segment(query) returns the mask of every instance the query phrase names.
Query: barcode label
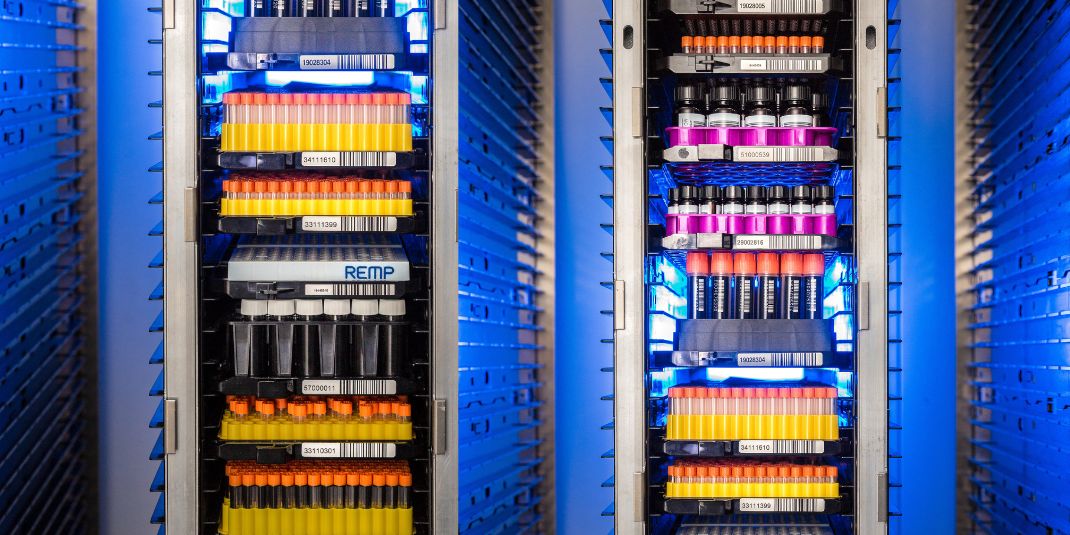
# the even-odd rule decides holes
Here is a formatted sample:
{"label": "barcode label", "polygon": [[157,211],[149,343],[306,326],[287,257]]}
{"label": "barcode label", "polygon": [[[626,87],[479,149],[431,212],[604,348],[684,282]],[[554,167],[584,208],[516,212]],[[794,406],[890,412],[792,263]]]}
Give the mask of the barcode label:
{"label": "barcode label", "polygon": [[813,440],[740,440],[737,445],[737,453],[742,454],[770,454],[789,455],[796,454],[800,455],[815,454],[823,454],[825,451],[825,445],[823,441]]}
{"label": "barcode label", "polygon": [[396,295],[396,285],[391,283],[335,283],[331,284],[305,284],[305,295],[310,296],[341,296],[356,297],[379,296],[391,296]]}
{"label": "barcode label", "polygon": [[737,13],[766,13],[789,14],[821,14],[825,12],[824,0],[738,0],[736,6]]}
{"label": "barcode label", "polygon": [[770,13],[772,9],[772,0],[739,0],[736,7],[737,12],[742,13]]}
{"label": "barcode label", "polygon": [[397,163],[397,152],[304,152],[300,154],[301,167],[395,167]]}
{"label": "barcode label", "polygon": [[793,59],[769,59],[766,69],[750,69],[743,67],[741,61],[741,70],[767,70],[771,72],[824,72],[826,69],[826,63],[824,58],[797,58]]}
{"label": "barcode label", "polygon": [[301,70],[395,70],[396,60],[394,54],[344,54],[342,55],[300,55],[299,64]]}
{"label": "barcode label", "polygon": [[772,235],[740,235],[735,237],[734,241],[733,248],[739,250],[766,250],[770,249]]}
{"label": "barcode label", "polygon": [[745,498],[738,500],[738,512],[781,512],[820,513],[826,510],[826,500],[817,498]]}
{"label": "barcode label", "polygon": [[309,458],[396,458],[396,444],[389,443],[315,442],[317,443],[301,443],[301,457]]}
{"label": "barcode label", "polygon": [[739,69],[746,71],[764,71],[769,70],[768,65],[769,60],[761,59],[741,59]]}
{"label": "barcode label", "polygon": [[765,146],[763,147],[734,147],[732,153],[732,161],[743,162],[816,162],[829,161],[829,151],[825,147],[805,146],[779,147]]}
{"label": "barcode label", "polygon": [[734,239],[733,248],[737,250],[822,250],[822,236],[818,235],[736,235]]}
{"label": "barcode label", "polygon": [[365,380],[351,380],[301,380],[301,394],[306,395],[393,395],[398,393],[396,381],[387,379]]}
{"label": "barcode label", "polygon": [[738,353],[736,358],[737,366],[744,367],[818,367],[824,365],[824,354],[817,352],[792,352],[790,353]]}
{"label": "barcode label", "polygon": [[301,229],[305,232],[393,232],[398,229],[398,221],[396,217],[375,216],[306,216],[301,219]]}

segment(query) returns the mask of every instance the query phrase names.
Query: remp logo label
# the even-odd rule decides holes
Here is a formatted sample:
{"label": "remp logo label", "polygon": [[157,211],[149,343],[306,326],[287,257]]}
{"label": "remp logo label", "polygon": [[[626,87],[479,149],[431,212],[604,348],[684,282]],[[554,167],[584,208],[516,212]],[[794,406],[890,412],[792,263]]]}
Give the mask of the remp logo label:
{"label": "remp logo label", "polygon": [[386,279],[396,271],[392,266],[379,266],[347,265],[345,268],[345,280],[382,280]]}

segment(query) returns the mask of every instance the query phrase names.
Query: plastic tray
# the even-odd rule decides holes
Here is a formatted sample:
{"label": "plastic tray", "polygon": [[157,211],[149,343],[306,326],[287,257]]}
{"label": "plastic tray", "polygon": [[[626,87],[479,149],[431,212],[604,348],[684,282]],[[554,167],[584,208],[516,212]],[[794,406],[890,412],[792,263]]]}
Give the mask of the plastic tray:
{"label": "plastic tray", "polygon": [[792,147],[796,146],[831,147],[838,129],[830,127],[668,127],[666,131],[670,147],[709,145],[726,145],[734,147]]}
{"label": "plastic tray", "polygon": [[732,499],[674,498],[664,500],[664,511],[669,514],[692,515],[758,514],[777,513],[796,513],[835,514],[843,510],[844,499],[838,498],[736,498]]}
{"label": "plastic tray", "polygon": [[661,247],[666,251],[719,250],[752,251],[840,251],[848,249],[849,241],[837,237],[816,235],[735,235],[716,233],[702,233],[698,234],[676,234],[661,239]]}
{"label": "plastic tray", "polygon": [[409,48],[407,18],[380,17],[245,17],[232,19],[231,40],[231,52],[245,53],[352,54],[405,54]]}
{"label": "plastic tray", "polygon": [[738,54],[734,55],[710,54],[689,54],[677,53],[668,57],[659,59],[657,64],[660,69],[679,74],[698,74],[703,73],[738,74],[821,74],[840,69],[841,62],[827,54],[798,54],[786,55],[764,54]]}
{"label": "plastic tray", "polygon": [[843,9],[840,0],[809,0],[804,2],[785,0],[661,0],[658,5],[662,10],[683,15],[704,14],[766,16],[789,15],[822,15]]}
{"label": "plastic tray", "polygon": [[384,395],[407,394],[415,391],[413,383],[405,378],[356,378],[351,376],[344,378],[325,378],[321,377],[308,379],[269,377],[233,377],[223,380],[219,385],[219,392],[226,395],[253,396],[261,398],[285,398],[294,395],[314,396],[319,395]]}
{"label": "plastic tray", "polygon": [[666,237],[678,234],[710,234],[714,233],[744,235],[810,235],[837,236],[837,219],[835,214],[785,214],[781,215],[759,214],[666,214]]}
{"label": "plastic tray", "polygon": [[685,145],[675,145],[663,151],[663,158],[670,163],[693,163],[722,161],[744,163],[805,163],[836,162],[839,157],[839,152],[830,146],[760,146],[734,147],[724,144],[707,144]]}
{"label": "plastic tray", "polygon": [[382,239],[391,235],[349,234],[302,234],[296,235],[244,237],[232,253],[227,263],[226,291],[229,296],[240,299],[250,299],[280,297],[319,297],[332,296],[355,297],[394,297],[404,293],[404,283],[410,279],[410,265],[396,237],[392,240]]}
{"label": "plastic tray", "polygon": [[406,282],[368,282],[352,283],[336,282],[332,283],[301,281],[228,281],[224,283],[225,294],[234,299],[288,299],[333,297],[352,298],[387,298],[404,296],[409,288]]}
{"label": "plastic tray", "polygon": [[815,319],[694,319],[678,321],[674,344],[676,351],[722,351],[740,353],[763,353],[796,352],[830,353],[834,351],[835,345],[833,320]]}
{"label": "plastic tray", "polygon": [[767,367],[818,368],[850,368],[852,364],[851,352],[804,352],[800,351],[782,352],[699,351],[689,350],[687,351],[660,351],[654,353],[653,365],[660,368],[671,367]]}
{"label": "plastic tray", "polygon": [[387,151],[383,152],[354,152],[317,151],[313,152],[219,152],[218,163],[221,168],[237,170],[277,170],[300,169],[399,169],[411,167],[415,163],[416,153]]}
{"label": "plastic tray", "polygon": [[785,162],[781,163],[765,162],[736,162],[727,160],[692,162],[669,162],[664,165],[678,183],[704,185],[708,184],[727,185],[787,185],[810,184],[827,182],[839,166],[836,162]]}
{"label": "plastic tray", "polygon": [[349,17],[330,18],[326,17],[250,17],[233,19],[230,39],[232,46],[228,53],[210,54],[206,65],[210,68],[245,71],[266,70],[419,70],[423,67],[413,60],[409,50],[408,22],[407,18]]}
{"label": "plastic tray", "polygon": [[401,322],[343,320],[345,321],[230,321],[228,327],[234,375],[241,377],[269,375],[287,377],[311,378],[356,376],[361,377],[394,377],[400,374],[405,347],[404,342],[409,323]]}
{"label": "plastic tray", "polygon": [[812,456],[837,455],[841,452],[840,441],[814,440],[750,440],[700,441],[696,440],[684,441],[663,441],[662,449],[665,454],[676,457],[774,456]]}
{"label": "plastic tray", "polygon": [[380,442],[313,441],[305,442],[295,442],[274,441],[270,442],[220,442],[217,446],[218,457],[225,460],[253,460],[263,464],[279,464],[295,459],[354,459],[358,458],[379,459],[397,459],[413,457],[416,450],[411,441],[401,442],[384,441]]}
{"label": "plastic tray", "polygon": [[259,216],[227,216],[219,218],[218,227],[221,232],[236,234],[277,235],[299,233],[361,232],[379,232],[402,233],[412,232],[415,227],[415,218],[410,216]]}
{"label": "plastic tray", "polygon": [[714,522],[712,518],[702,521],[689,521],[681,525],[674,534],[679,535],[835,535],[827,521],[803,515],[791,514],[771,514],[758,516],[739,516]]}

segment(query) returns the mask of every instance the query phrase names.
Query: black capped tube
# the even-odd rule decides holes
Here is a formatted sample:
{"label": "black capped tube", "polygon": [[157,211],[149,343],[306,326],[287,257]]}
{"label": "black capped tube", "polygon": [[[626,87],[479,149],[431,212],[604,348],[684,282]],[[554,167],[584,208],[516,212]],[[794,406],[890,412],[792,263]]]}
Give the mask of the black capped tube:
{"label": "black capped tube", "polygon": [[702,187],[700,198],[699,211],[700,214],[713,214],[720,213],[721,207],[721,188],[715,185],[707,185]]}
{"label": "black capped tube", "polygon": [[352,331],[351,362],[357,375],[365,377],[374,377],[379,376],[379,325],[375,322],[379,313],[379,301],[374,299],[355,299],[351,301],[353,318],[361,323],[353,326]]}
{"label": "black capped tube", "polygon": [[813,126],[814,119],[810,107],[811,100],[810,89],[804,85],[788,85],[784,92],[784,97],[781,104],[783,110],[779,120],[780,127],[808,127]]}
{"label": "black capped tube", "polygon": [[789,201],[790,200],[788,187],[781,185],[775,185],[768,188],[768,194],[767,213],[771,215],[782,215],[790,213]]}
{"label": "black capped tube", "polygon": [[812,214],[835,214],[834,197],[835,195],[833,187],[828,185],[820,185],[814,187],[812,191],[813,195],[813,203]]}
{"label": "black capped tube", "polygon": [[679,209],[680,193],[679,188],[670,188],[668,193],[667,210],[667,214],[679,214]]}
{"label": "black capped tube", "polygon": [[350,350],[351,337],[350,326],[338,323],[348,320],[350,312],[350,299],[329,299],[324,301],[324,314],[326,322],[319,324],[320,335],[319,346],[320,351],[319,366],[321,375],[325,377],[341,376],[350,372],[348,357]]}
{"label": "black capped tube", "polygon": [[749,87],[746,92],[746,110],[745,117],[743,122],[744,126],[753,127],[773,127],[777,126],[777,116],[775,112],[774,91],[769,87],[760,85]]}
{"label": "black capped tube", "polygon": [[272,373],[280,375],[284,372],[288,371],[292,373],[292,366],[294,354],[294,332],[295,300],[270,300],[268,304],[268,317],[273,323],[270,327],[271,331],[274,359],[271,365]]}
{"label": "black capped tube", "polygon": [[763,214],[767,213],[766,196],[766,187],[756,186],[747,186],[746,195],[746,202],[744,206],[744,213],[749,215],[754,214]]}
{"label": "black capped tube", "polygon": [[387,322],[381,326],[379,332],[380,376],[393,377],[398,376],[401,369],[401,359],[404,352],[404,327],[403,323],[406,313],[406,302],[402,299],[380,299],[379,304],[379,314]]}
{"label": "black capped tube", "polygon": [[812,194],[810,186],[804,185],[799,185],[792,188],[792,196],[790,210],[792,214],[812,214],[813,210],[812,203]]}
{"label": "black capped tube", "polygon": [[829,126],[829,120],[827,114],[828,105],[827,102],[827,96],[822,93],[814,92],[811,96],[811,108],[813,120],[813,126],[818,127],[824,127]]}
{"label": "black capped tube", "polygon": [[[302,299],[295,302],[295,311],[300,323],[294,324],[294,352],[297,362],[297,366],[306,377],[319,376],[308,372],[318,369],[318,362],[320,356],[319,337],[320,333],[317,324],[311,323],[321,318],[323,311],[323,300]],[[292,362],[287,362],[277,368],[279,376],[292,376]]]}
{"label": "black capped tube", "polygon": [[745,191],[741,186],[728,186],[724,188],[722,196],[722,213],[727,214],[744,214],[744,204],[746,200]]}
{"label": "black capped tube", "polygon": [[706,125],[712,127],[739,127],[743,123],[739,111],[739,89],[733,85],[722,85],[711,88],[709,110],[706,119]]}
{"label": "black capped tube", "polygon": [[244,321],[232,323],[232,345],[234,372],[235,376],[251,376],[266,375],[268,369],[269,355],[268,342],[270,338],[267,325],[252,323],[266,320],[268,305],[268,301],[252,300],[241,300],[240,311]]}
{"label": "black capped tube", "polygon": [[699,213],[698,195],[698,191],[695,186],[685,185],[680,187],[678,211],[679,214],[695,214]]}
{"label": "black capped tube", "polygon": [[707,126],[705,113],[703,109],[701,87],[696,85],[678,85],[675,91],[675,121],[677,127],[703,127]]}

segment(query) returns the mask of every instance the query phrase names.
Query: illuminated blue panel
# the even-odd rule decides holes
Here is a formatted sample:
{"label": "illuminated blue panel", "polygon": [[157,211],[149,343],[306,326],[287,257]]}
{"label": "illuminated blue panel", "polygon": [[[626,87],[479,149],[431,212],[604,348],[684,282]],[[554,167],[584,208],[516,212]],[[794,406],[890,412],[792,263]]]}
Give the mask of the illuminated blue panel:
{"label": "illuminated blue panel", "polygon": [[80,6],[69,2],[21,1],[0,3],[0,288],[0,504],[0,533],[80,533],[86,531],[91,456],[86,456],[87,439],[95,435],[90,418],[96,411],[85,406],[86,386],[96,378],[85,358],[96,350],[84,347],[82,307],[96,305],[86,301],[86,286],[96,286],[87,276],[85,253],[94,247],[83,239],[94,227],[85,224],[79,203],[92,184],[83,184],[83,171],[95,156],[84,153],[79,138],[90,125],[83,119],[84,107],[94,103],[79,96],[86,89],[79,61]]}
{"label": "illuminated blue panel", "polygon": [[972,330],[969,370],[964,378],[970,388],[968,456],[959,481],[969,476],[969,489],[958,496],[969,517],[969,528],[978,533],[1070,533],[1070,493],[1066,492],[1070,445],[1070,367],[1066,315],[1070,307],[1070,257],[1068,253],[1070,176],[1066,171],[1070,162],[1070,68],[1065,61],[1070,50],[1070,12],[1062,2],[986,3],[972,0],[961,24],[969,25],[968,61],[976,68],[969,78],[955,85],[965,89],[969,112],[958,124],[960,131],[968,129],[969,142],[973,213],[959,233],[969,232],[972,270],[969,282],[973,305],[963,311]]}
{"label": "illuminated blue panel", "polygon": [[612,264],[600,254],[612,250],[612,236],[598,227],[612,221],[611,201],[599,197],[613,190],[605,169],[598,166],[611,163],[612,156],[598,136],[612,134],[605,107],[611,103],[598,79],[610,74],[598,51],[608,45],[606,35],[596,28],[608,14],[602,3],[556,0],[553,7],[555,110],[555,285],[555,409],[554,413],[557,533],[602,535],[612,530],[612,520],[602,515],[604,510],[612,510],[613,489],[601,485],[613,472],[613,431],[598,429],[613,419],[612,345],[612,323],[609,315],[600,312],[611,309],[611,291],[602,284],[612,280]]}
{"label": "illuminated blue panel", "polygon": [[545,381],[539,361],[538,276],[536,246],[540,237],[535,227],[539,214],[536,187],[539,170],[539,131],[545,109],[540,105],[539,34],[533,23],[541,17],[536,3],[489,2],[462,0],[459,7],[460,56],[459,245],[459,380],[459,532],[477,534],[511,534],[535,530],[542,517],[541,469],[542,413],[538,387]]}

